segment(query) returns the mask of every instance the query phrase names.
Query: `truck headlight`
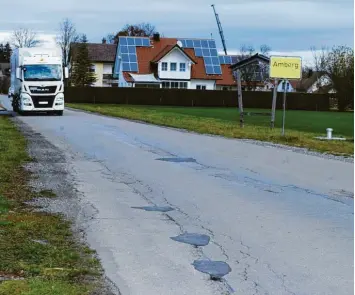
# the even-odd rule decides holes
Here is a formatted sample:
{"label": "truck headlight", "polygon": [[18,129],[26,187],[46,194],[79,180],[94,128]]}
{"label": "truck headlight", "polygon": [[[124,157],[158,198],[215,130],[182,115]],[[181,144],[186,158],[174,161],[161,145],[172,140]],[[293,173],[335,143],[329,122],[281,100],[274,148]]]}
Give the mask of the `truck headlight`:
{"label": "truck headlight", "polygon": [[21,93],[20,97],[23,102],[26,103],[31,103],[32,101],[29,95],[25,93]]}
{"label": "truck headlight", "polygon": [[64,94],[63,93],[59,93],[59,95],[58,93],[55,99],[57,102],[63,102],[64,100]]}

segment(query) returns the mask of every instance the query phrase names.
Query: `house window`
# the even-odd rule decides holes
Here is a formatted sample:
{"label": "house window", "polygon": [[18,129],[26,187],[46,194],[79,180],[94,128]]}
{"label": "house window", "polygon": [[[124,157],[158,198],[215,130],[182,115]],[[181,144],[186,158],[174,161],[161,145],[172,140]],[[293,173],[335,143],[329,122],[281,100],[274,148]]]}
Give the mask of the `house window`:
{"label": "house window", "polygon": [[170,88],[170,82],[162,82],[162,88]]}
{"label": "house window", "polygon": [[92,65],[89,70],[89,72],[94,73],[95,73],[95,65]]}
{"label": "house window", "polygon": [[187,82],[180,82],[179,84],[179,88],[182,89],[187,89]]}
{"label": "house window", "polygon": [[179,82],[171,82],[171,88],[179,88]]}
{"label": "house window", "polygon": [[186,63],[180,63],[180,72],[185,72],[186,70]]}
{"label": "house window", "polygon": [[172,71],[176,71],[177,69],[177,63],[170,63],[170,70]]}
{"label": "house window", "polygon": [[196,88],[198,90],[206,90],[206,85],[197,85]]}
{"label": "house window", "polygon": [[162,71],[168,71],[168,63],[164,62],[162,64]]}

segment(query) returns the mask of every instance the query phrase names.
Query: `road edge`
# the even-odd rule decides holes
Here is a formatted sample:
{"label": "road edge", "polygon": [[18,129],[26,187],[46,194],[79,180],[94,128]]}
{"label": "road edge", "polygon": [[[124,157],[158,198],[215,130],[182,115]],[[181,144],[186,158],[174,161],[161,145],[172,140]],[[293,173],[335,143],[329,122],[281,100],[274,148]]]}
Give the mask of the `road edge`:
{"label": "road edge", "polygon": [[71,111],[84,113],[118,120],[122,120],[130,122],[162,128],[195,135],[206,136],[214,138],[221,138],[226,140],[242,142],[248,143],[260,146],[277,148],[288,151],[311,156],[315,156],[320,158],[334,160],[349,163],[354,163],[354,157],[338,156],[327,153],[323,153],[310,150],[307,148],[303,148],[291,146],[264,141],[250,139],[230,138],[219,135],[210,134],[206,133],[200,133],[180,128],[158,125],[143,121],[112,116],[108,115],[104,115],[99,113],[70,107],[65,108]]}

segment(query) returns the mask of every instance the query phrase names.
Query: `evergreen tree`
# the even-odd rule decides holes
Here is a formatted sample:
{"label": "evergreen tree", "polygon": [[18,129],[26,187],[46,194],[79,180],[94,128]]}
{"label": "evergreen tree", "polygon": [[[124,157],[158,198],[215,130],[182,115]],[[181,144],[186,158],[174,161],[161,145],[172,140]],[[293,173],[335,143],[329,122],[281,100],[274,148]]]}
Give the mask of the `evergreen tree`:
{"label": "evergreen tree", "polygon": [[75,86],[90,86],[95,83],[97,79],[94,73],[90,71],[93,65],[89,59],[89,55],[87,43],[87,39],[85,34],[83,34],[80,39],[80,43],[77,43],[75,47],[74,57],[73,70],[71,77],[71,83]]}
{"label": "evergreen tree", "polygon": [[12,51],[11,47],[9,43],[4,44],[0,44],[0,62],[10,62],[11,53]]}
{"label": "evergreen tree", "polygon": [[5,57],[8,62],[10,62],[11,55],[12,53],[12,49],[9,42],[8,41],[5,45],[4,50],[5,48]]}

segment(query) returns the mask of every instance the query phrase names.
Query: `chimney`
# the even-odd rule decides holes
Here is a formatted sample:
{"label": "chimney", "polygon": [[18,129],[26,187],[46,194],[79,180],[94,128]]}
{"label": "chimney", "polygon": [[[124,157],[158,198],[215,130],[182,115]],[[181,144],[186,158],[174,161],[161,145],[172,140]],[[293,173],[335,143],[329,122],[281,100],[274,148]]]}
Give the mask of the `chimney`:
{"label": "chimney", "polygon": [[107,43],[106,38],[103,38],[102,40],[102,44],[106,44]]}
{"label": "chimney", "polygon": [[153,38],[154,41],[160,41],[160,35],[157,31],[157,33],[154,33]]}

